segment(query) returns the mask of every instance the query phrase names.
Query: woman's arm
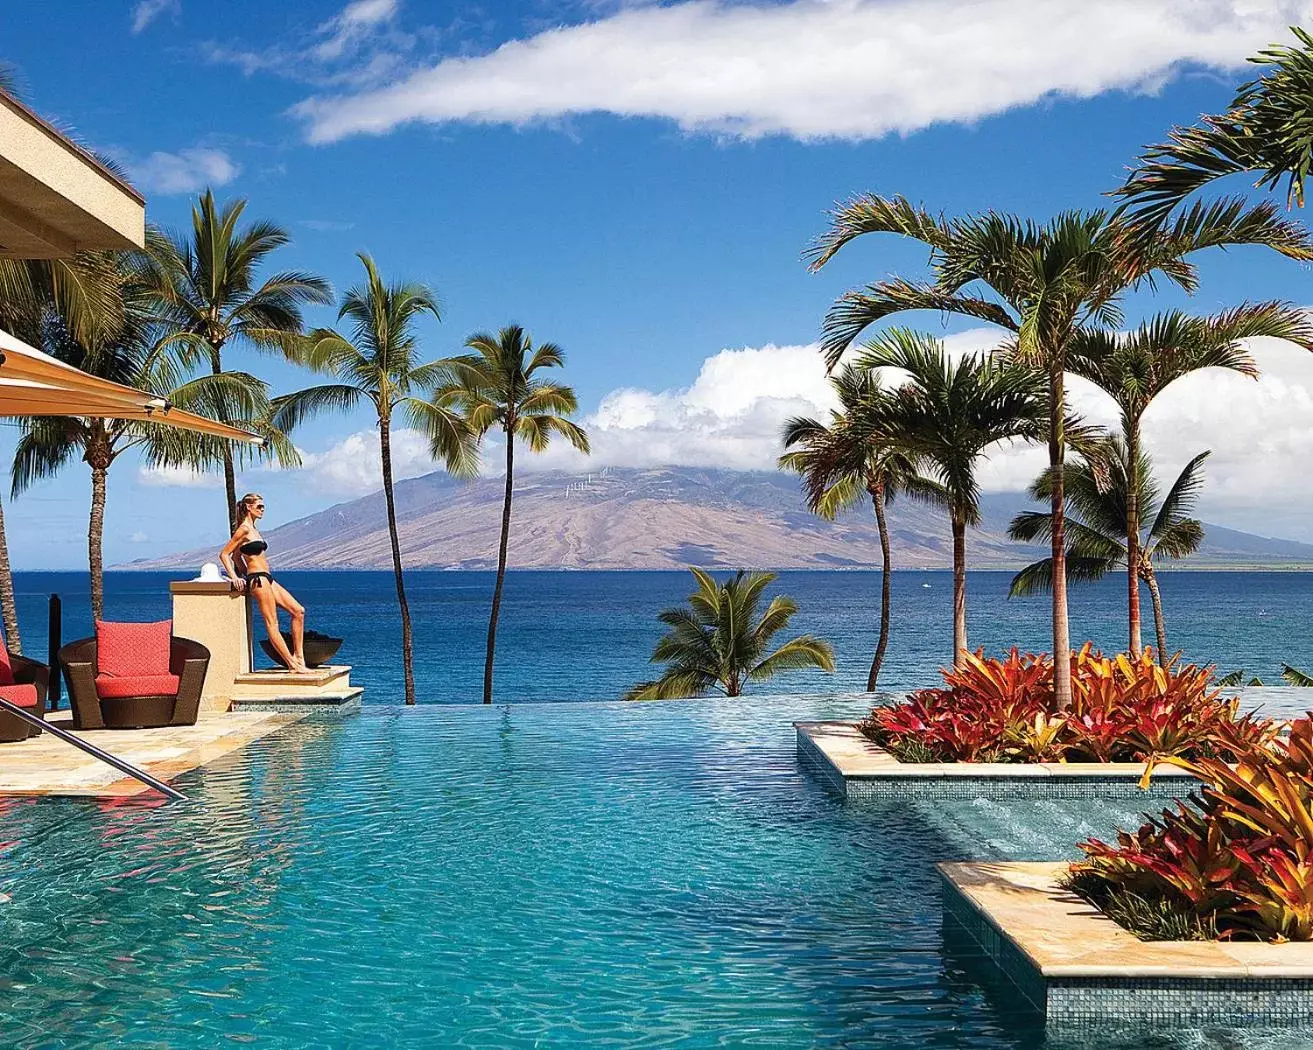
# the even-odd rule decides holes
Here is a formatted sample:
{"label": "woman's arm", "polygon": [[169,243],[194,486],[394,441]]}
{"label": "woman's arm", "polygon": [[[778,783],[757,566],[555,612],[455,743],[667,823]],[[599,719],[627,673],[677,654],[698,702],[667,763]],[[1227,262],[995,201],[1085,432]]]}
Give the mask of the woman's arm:
{"label": "woman's arm", "polygon": [[240,577],[234,565],[234,557],[244,541],[249,530],[247,525],[242,524],[232,536],[219,553],[219,559],[234,588],[243,592],[245,588],[245,580]]}

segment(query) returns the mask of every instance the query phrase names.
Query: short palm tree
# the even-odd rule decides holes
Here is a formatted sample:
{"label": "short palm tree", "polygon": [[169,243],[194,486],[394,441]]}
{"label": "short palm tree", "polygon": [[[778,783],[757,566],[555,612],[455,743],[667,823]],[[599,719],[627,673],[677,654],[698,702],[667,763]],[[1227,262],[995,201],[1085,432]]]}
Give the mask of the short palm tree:
{"label": "short palm tree", "polygon": [[564,351],[553,342],[536,346],[522,327],[510,324],[495,335],[481,332],[470,337],[465,345],[476,352],[453,360],[458,381],[437,394],[437,405],[458,406],[474,435],[480,440],[493,429],[500,430],[504,442],[505,466],[504,495],[496,578],[487,634],[482,702],[492,703],[496,634],[506,569],[512,507],[515,440],[523,441],[531,453],[545,451],[556,434],[587,455],[590,449],[585,430],[569,418],[579,408],[573,388],[540,377],[545,369],[564,367]]}
{"label": "short palm tree", "polygon": [[366,282],[347,291],[337,316],[352,323],[349,337],[328,329],[315,330],[294,352],[296,359],[311,370],[336,378],[335,383],[316,386],[274,399],[273,424],[287,432],[308,417],[327,410],[342,411],[366,404],[372,408],[379,429],[382,481],[402,629],[405,703],[416,703],[413,667],[413,631],[405,587],[395,505],[391,442],[393,424],[399,415],[427,436],[432,455],[457,477],[473,477],[477,472],[477,451],[471,434],[460,415],[427,399],[428,393],[454,381],[449,361],[435,360],[423,364],[417,359],[418,341],[414,326],[425,313],[439,319],[438,299],[432,289],[414,282],[385,283],[370,255],[360,253]]}
{"label": "short palm tree", "polygon": [[[285,271],[260,279],[258,271],[268,256],[291,240],[284,229],[265,220],[239,226],[247,201],[238,199],[220,207],[209,189],[193,205],[191,240],[154,235],[150,245],[153,263],[150,288],[174,339],[183,347],[190,362],[201,361],[216,375],[224,372],[223,349],[240,344],[292,355],[304,330],[303,305],[331,303],[331,292],[325,280],[305,272]],[[236,483],[234,453],[230,441],[203,447],[213,449],[214,461],[199,466],[221,465],[224,475],[229,531],[236,528]],[[290,444],[277,433],[263,435],[275,438],[268,446],[287,465],[295,465]],[[237,426],[260,425],[263,413],[252,419],[223,419]]]}
{"label": "short palm tree", "polygon": [[714,690],[733,698],[741,695],[750,681],[766,681],[785,671],[814,667],[830,673],[836,669],[831,645],[810,635],[801,635],[770,651],[774,636],[786,628],[799,607],[791,598],[778,594],[761,613],[760,606],[764,590],[778,578],[774,573],[740,571],[722,583],[700,568],[690,568],[699,586],[685,605],[665,610],[657,618],[671,630],[656,644],[651,661],[668,665],[658,679],[637,684],[624,695],[625,700],[656,700],[698,697]]}
{"label": "short palm tree", "polygon": [[980,490],[977,474],[978,463],[991,447],[1010,440],[1036,441],[1043,438],[1048,417],[1043,374],[1019,364],[986,355],[967,355],[950,360],[939,340],[924,334],[894,327],[865,343],[856,367],[868,369],[893,368],[904,374],[906,382],[896,389],[876,425],[898,445],[924,459],[925,468],[942,490],[942,501],[949,511],[953,549],[953,661],[960,664],[967,654],[966,587],[966,529],[980,521]]}
{"label": "short palm tree", "polygon": [[[91,345],[77,338],[67,317],[52,309],[43,326],[42,347],[51,355],[90,374],[156,394],[177,407],[240,418],[253,415],[268,398],[263,382],[247,374],[231,372],[188,379],[169,345],[154,342],[160,330],[139,280],[141,260],[131,253],[121,253],[109,279],[109,293],[120,300],[114,311],[122,319],[114,331],[103,330]],[[77,457],[89,466],[92,480],[88,538],[91,607],[94,619],[104,618],[103,535],[108,469],[125,451],[136,448],[148,465],[175,465],[194,462],[197,437],[147,422],[95,418],[41,416],[22,419],[12,470],[12,496],[16,497],[36,482],[53,477]]]}
{"label": "short palm tree", "polygon": [[829,521],[867,497],[871,500],[880,540],[882,559],[880,624],[878,639],[868,676],[866,691],[874,691],[889,641],[891,621],[891,549],[885,507],[901,494],[943,505],[945,494],[941,486],[920,474],[916,454],[895,444],[880,432],[880,421],[890,396],[876,373],[847,366],[829,378],[840,405],[826,424],[810,417],[798,417],[785,422],[782,441],[788,451],[778,459],[781,467],[801,474],[806,502],[812,512]]}
{"label": "short palm tree", "polygon": [[[826,315],[821,346],[831,369],[866,328],[892,315],[915,310],[958,314],[997,325],[1010,334],[1010,353],[1045,375],[1047,382],[1049,464],[1055,476],[1051,506],[1052,556],[1059,569],[1065,554],[1062,489],[1067,445],[1065,380],[1070,347],[1077,334],[1087,328],[1117,328],[1121,322],[1120,302],[1128,291],[1161,275],[1190,292],[1197,286],[1197,272],[1186,257],[1202,248],[1241,244],[1263,244],[1294,258],[1313,258],[1313,240],[1300,224],[1280,219],[1269,202],[1248,210],[1240,200],[1193,207],[1151,236],[1131,236],[1127,223],[1104,211],[1064,213],[1044,224],[994,212],[951,219],[914,205],[904,198],[864,195],[838,208],[828,231],[809,252],[813,270],[822,267],[849,242],[867,233],[892,233],[918,240],[929,248],[929,280],[887,279],[841,295]],[[1058,571],[1053,589],[1053,653],[1071,652],[1065,573]],[[1055,700],[1060,709],[1071,705],[1070,662],[1055,660]]]}
{"label": "short palm tree", "polygon": [[1303,28],[1291,27],[1297,42],[1290,45],[1274,45],[1250,60],[1264,69],[1260,77],[1241,86],[1224,114],[1202,116],[1200,125],[1174,128],[1167,142],[1147,148],[1138,166],[1115,195],[1123,198],[1138,224],[1151,227],[1163,224],[1177,206],[1198,190],[1224,177],[1243,173],[1258,174],[1257,187],[1271,191],[1284,181],[1287,206],[1304,204],[1304,182],[1313,169],[1313,35]]}
{"label": "short palm tree", "polygon": [[[1242,341],[1261,336],[1286,339],[1313,350],[1313,328],[1304,312],[1286,303],[1271,302],[1244,305],[1210,316],[1192,317],[1175,310],[1159,314],[1127,333],[1094,328],[1077,334],[1070,353],[1071,371],[1096,384],[1114,400],[1120,410],[1127,463],[1140,461],[1142,420],[1152,401],[1177,380],[1206,368],[1223,368],[1256,378],[1259,369]],[[1130,652],[1138,655],[1141,643],[1140,574],[1130,567],[1139,565],[1140,510],[1137,486],[1126,486],[1125,493],[1129,640]]]}
{"label": "short palm tree", "polygon": [[[1150,523],[1133,547],[1135,561],[1131,563],[1125,533],[1129,492],[1128,449],[1124,440],[1109,438],[1110,452],[1098,472],[1084,459],[1068,465],[1065,491],[1068,504],[1066,573],[1070,583],[1098,580],[1121,567],[1133,564],[1136,579],[1148,585],[1153,607],[1159,661],[1166,660],[1167,639],[1161,598],[1153,562],[1183,558],[1196,552],[1204,539],[1202,522],[1192,516],[1203,477],[1202,466],[1209,453],[1201,453],[1186,464],[1161,502],[1148,458],[1142,450],[1137,455],[1135,476],[1139,510]],[[1026,567],[1013,578],[1010,594],[1018,596],[1049,592],[1053,581],[1053,559],[1045,558]],[[1010,538],[1025,543],[1048,537],[1051,518],[1045,513],[1030,511],[1016,516],[1009,529]],[[1046,471],[1029,489],[1032,497],[1043,502],[1050,496],[1051,475]]]}

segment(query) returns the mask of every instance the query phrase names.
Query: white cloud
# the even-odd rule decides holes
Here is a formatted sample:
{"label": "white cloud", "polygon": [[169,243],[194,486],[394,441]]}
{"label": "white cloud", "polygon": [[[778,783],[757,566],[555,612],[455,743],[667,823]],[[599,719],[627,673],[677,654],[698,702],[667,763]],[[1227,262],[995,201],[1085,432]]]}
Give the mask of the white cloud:
{"label": "white cloud", "polygon": [[132,33],[137,34],[141,32],[162,15],[168,13],[177,16],[181,10],[180,0],[139,0],[132,10]]}
{"label": "white cloud", "polygon": [[[376,429],[353,433],[322,453],[301,450],[303,478],[311,484],[316,492],[342,496],[364,494],[381,488],[381,463],[379,437]],[[421,475],[437,469],[429,453],[428,441],[418,432],[408,428],[392,431],[392,457],[394,478],[398,480]]]}
{"label": "white cloud", "polygon": [[330,142],[358,133],[382,134],[408,122],[526,123],[591,112],[669,119],[685,130],[751,138],[780,133],[802,139],[865,139],[918,130],[939,122],[969,122],[1053,96],[1090,97],[1109,90],[1154,91],[1186,62],[1227,69],[1243,68],[1245,57],[1313,16],[1309,0],[915,0],[793,0],[775,5],[693,0],[676,4],[629,7],[599,19],[511,41],[483,56],[446,58],[388,85],[354,94],[312,97],[295,107],[312,142]]}
{"label": "white cloud", "polygon": [[356,0],[344,8],[337,16],[320,26],[318,32],[324,38],[311,49],[314,56],[327,62],[339,58],[351,47],[394,18],[399,5],[395,0]]}
{"label": "white cloud", "polygon": [[137,482],[145,487],[163,488],[167,487],[204,488],[218,485],[222,487],[222,476],[215,473],[197,471],[191,468],[179,466],[171,467],[148,467],[144,466],[137,469]]}
{"label": "white cloud", "polygon": [[130,534],[127,541],[134,544],[140,544],[149,542],[150,536],[141,530],[137,530]]}
{"label": "white cloud", "polygon": [[144,158],[125,157],[124,162],[134,183],[146,191],[161,194],[178,194],[195,192],[204,188],[221,186],[233,180],[241,171],[240,166],[221,149],[194,147],[173,153],[157,151]]}

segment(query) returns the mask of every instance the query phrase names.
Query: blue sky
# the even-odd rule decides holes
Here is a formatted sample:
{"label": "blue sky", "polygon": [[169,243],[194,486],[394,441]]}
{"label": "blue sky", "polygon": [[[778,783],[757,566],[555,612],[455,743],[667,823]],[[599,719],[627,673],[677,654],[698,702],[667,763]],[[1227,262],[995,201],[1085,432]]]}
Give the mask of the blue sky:
{"label": "blue sky", "polygon": [[[16,67],[25,97],[40,112],[121,161],[148,197],[151,222],[181,228],[198,189],[249,199],[249,214],[281,222],[295,238],[277,265],[320,272],[339,290],[357,280],[356,250],[371,251],[385,273],[430,282],[444,300],[444,322],[424,326],[424,345],[433,357],[455,352],[469,333],[515,321],[562,345],[603,462],[768,466],[779,419],[825,400],[811,344],[827,303],[851,284],[919,268],[922,253],[888,239],[853,246],[821,275],[808,275],[798,257],[833,202],[860,191],[899,192],[951,212],[995,207],[1041,217],[1063,208],[1096,206],[1145,142],[1228,101],[1248,54],[1312,13],[1301,3],[942,0],[650,5],[515,3],[469,7],[402,1],[201,4],[196,1],[11,3],[5,6],[0,59]],[[1209,377],[1179,396],[1150,431],[1169,465],[1212,446],[1217,477],[1204,508],[1214,521],[1313,540],[1302,501],[1282,493],[1281,465],[1307,462],[1313,371],[1292,347],[1265,347],[1260,357],[1272,376],[1237,393],[1231,377]],[[146,475],[123,461],[112,469],[106,544],[109,561],[222,540],[222,485]],[[373,475],[367,418],[327,417],[296,434],[310,465],[300,472],[247,471],[244,483],[265,492],[275,524],[362,493]],[[80,465],[6,506],[16,568],[80,567],[89,480]],[[1307,269],[1255,250],[1206,259],[1200,311],[1259,297],[1311,302]],[[281,362],[240,350],[227,360],[265,375],[280,392],[311,380]],[[1001,457],[993,487],[1019,488],[1033,460]],[[1240,419],[1266,421],[1276,443],[1260,453],[1272,470],[1254,470],[1255,440]],[[413,442],[401,473],[426,469]],[[577,465],[554,454],[543,465]]]}

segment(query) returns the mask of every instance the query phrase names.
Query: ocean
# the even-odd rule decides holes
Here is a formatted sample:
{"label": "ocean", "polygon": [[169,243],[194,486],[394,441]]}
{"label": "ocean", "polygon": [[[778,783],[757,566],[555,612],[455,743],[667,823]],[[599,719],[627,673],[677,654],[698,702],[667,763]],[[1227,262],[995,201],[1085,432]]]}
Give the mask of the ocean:
{"label": "ocean", "polygon": [[[508,574],[499,633],[496,692],[498,703],[617,699],[631,684],[655,674],[647,659],[662,630],[656,613],[682,600],[693,588],[690,573],[668,571],[514,571]],[[1313,672],[1313,574],[1290,572],[1177,572],[1161,574],[1170,649],[1180,649],[1189,661],[1216,663],[1223,672],[1238,668],[1276,685],[1283,661]],[[416,674],[420,703],[468,703],[480,700],[487,615],[494,578],[490,572],[412,571],[406,578],[415,631]],[[391,573],[356,571],[283,571],[277,576],[308,608],[308,627],[346,639],[338,659],[354,666],[353,681],[365,686],[367,703],[392,704],[402,701],[399,618]],[[789,633],[815,633],[834,644],[838,666],[835,675],[802,671],[749,687],[759,693],[841,693],[863,689],[878,630],[879,573],[863,571],[782,571],[772,592],[791,595],[801,607]],[[951,575],[945,571],[898,571],[893,576],[894,624],[880,688],[901,691],[933,683],[951,653]],[[996,654],[1012,646],[1039,651],[1049,649],[1049,599],[1008,599],[1009,572],[979,571],[968,574],[969,645]],[[92,633],[85,573],[17,573],[16,584],[24,651],[40,658],[46,653],[47,598],[61,594],[65,642]],[[1072,643],[1090,639],[1107,652],[1125,647],[1125,581],[1120,575],[1070,592]],[[106,575],[106,617],[147,621],[170,616],[169,581],[183,574],[115,572]],[[1145,594],[1145,642],[1153,640],[1151,610]]]}

